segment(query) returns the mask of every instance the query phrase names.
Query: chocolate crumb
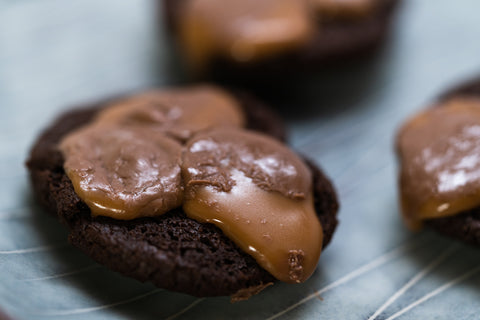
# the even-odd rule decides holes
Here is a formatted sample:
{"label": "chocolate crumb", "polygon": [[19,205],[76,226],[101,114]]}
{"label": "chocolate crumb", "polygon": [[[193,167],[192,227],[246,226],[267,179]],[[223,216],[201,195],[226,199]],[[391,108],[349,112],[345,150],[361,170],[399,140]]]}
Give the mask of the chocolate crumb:
{"label": "chocolate crumb", "polygon": [[241,301],[249,299],[252,296],[257,294],[263,290],[267,287],[273,285],[273,282],[269,282],[265,284],[263,284],[263,283],[259,285],[242,289],[238,290],[236,293],[231,296],[231,303],[235,303]]}
{"label": "chocolate crumb", "polygon": [[304,252],[301,250],[290,250],[289,253],[289,264],[290,268],[289,273],[290,279],[296,282],[300,282],[300,280],[303,276],[303,268]]}

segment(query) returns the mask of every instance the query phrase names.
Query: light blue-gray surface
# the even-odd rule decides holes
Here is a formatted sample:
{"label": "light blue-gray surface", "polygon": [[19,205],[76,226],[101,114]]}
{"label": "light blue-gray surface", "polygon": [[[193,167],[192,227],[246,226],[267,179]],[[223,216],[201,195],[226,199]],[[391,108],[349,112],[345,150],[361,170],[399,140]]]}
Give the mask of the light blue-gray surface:
{"label": "light blue-gray surface", "polygon": [[[426,104],[438,93],[459,81],[480,74],[480,3],[476,0],[405,0],[396,21],[390,44],[375,61],[361,66],[326,72],[302,85],[303,89],[282,96],[283,113],[291,130],[291,141],[295,148],[319,162],[335,182],[341,200],[340,225],[332,243],[322,255],[317,272],[307,283],[299,285],[277,284],[246,302],[230,304],[228,298],[201,299],[165,291],[120,276],[96,264],[66,243],[67,232],[52,218],[43,213],[34,204],[23,164],[35,136],[62,110],[70,106],[125,91],[181,81],[171,63],[163,36],[157,33],[154,3],[144,0],[0,0],[0,306],[8,314],[17,319],[157,319],[172,316],[178,319],[263,319],[277,316],[286,319],[385,319],[480,319],[480,251],[428,232],[413,234],[405,229],[398,214],[396,192],[396,165],[392,150],[395,130],[406,117]],[[293,106],[292,111],[285,111],[285,106]]]}

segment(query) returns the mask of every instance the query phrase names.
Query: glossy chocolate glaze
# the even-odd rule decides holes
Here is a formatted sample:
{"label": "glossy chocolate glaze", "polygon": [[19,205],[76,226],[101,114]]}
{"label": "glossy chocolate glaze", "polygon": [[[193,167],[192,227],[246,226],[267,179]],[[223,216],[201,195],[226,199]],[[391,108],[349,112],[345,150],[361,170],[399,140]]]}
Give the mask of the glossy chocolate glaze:
{"label": "glossy chocolate glaze", "polygon": [[407,223],[413,228],[418,228],[423,220],[454,215],[480,205],[480,100],[475,98],[455,98],[446,101],[415,116],[403,126],[398,135],[397,144],[401,165],[400,182],[402,210]]}
{"label": "glossy chocolate glaze", "polygon": [[181,205],[183,197],[183,189],[180,172],[181,146],[178,142],[163,135],[141,127],[125,127],[90,125],[82,128],[70,134],[61,142],[60,147],[65,159],[64,169],[70,179],[78,196],[89,206],[93,215],[109,216],[116,219],[127,220],[141,217],[161,215]]}

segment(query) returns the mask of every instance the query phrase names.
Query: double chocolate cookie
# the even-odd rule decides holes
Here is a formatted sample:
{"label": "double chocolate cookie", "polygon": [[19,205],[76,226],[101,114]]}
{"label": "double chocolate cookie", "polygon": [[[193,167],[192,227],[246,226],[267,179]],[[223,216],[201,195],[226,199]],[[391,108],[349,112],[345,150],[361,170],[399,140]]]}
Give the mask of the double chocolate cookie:
{"label": "double chocolate cookie", "polygon": [[441,96],[431,107],[410,119],[400,130],[397,139],[397,152],[401,163],[400,182],[400,196],[403,215],[407,223],[413,230],[425,225],[442,233],[471,244],[480,245],[480,80],[475,80],[449,91]]}
{"label": "double chocolate cookie", "polygon": [[66,113],[41,135],[32,149],[28,166],[37,199],[70,230],[69,241],[95,260],[113,270],[142,281],[149,281],[160,287],[199,296],[231,295],[234,300],[247,298],[277,280],[295,283],[305,281],[315,269],[321,249],[329,243],[337,224],[336,214],[338,207],[334,188],[318,167],[300,158],[280,142],[285,136],[282,123],[276,115],[261,103],[243,94],[232,95],[218,88],[202,86],[183,89],[159,90],[111,100]]}
{"label": "double chocolate cookie", "polygon": [[188,66],[197,74],[224,75],[268,75],[289,72],[297,69],[306,70],[333,60],[343,60],[372,52],[388,35],[391,19],[399,0],[261,0],[241,0],[229,1],[227,6],[222,0],[163,0],[167,20]]}

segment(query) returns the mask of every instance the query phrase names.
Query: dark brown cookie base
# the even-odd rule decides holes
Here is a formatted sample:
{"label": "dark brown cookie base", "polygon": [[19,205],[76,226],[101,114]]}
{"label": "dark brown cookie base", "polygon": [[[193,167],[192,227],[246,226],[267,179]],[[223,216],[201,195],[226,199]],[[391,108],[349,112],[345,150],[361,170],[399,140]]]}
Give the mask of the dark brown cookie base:
{"label": "dark brown cookie base", "polygon": [[[460,240],[464,242],[478,246],[480,246],[480,208],[475,208],[475,209],[456,215],[449,217],[428,220],[424,223],[429,227],[440,233]],[[480,99],[480,79],[474,79],[448,91],[439,98],[439,102],[455,97],[473,96]]]}
{"label": "dark brown cookie base", "polygon": [[[388,34],[393,14],[400,0],[383,0],[376,10],[372,14],[365,18],[353,21],[324,20],[319,22],[319,33],[311,42],[299,49],[292,52],[281,53],[277,56],[248,64],[237,64],[219,57],[215,58],[202,76],[214,79],[230,80],[234,83],[246,81],[250,82],[268,79],[278,80],[277,76],[284,76],[288,74],[302,72],[318,68],[336,61],[352,60],[370,55],[383,43]],[[165,19],[171,32],[175,37],[176,24],[181,6],[186,0],[163,0],[163,10]]]}
{"label": "dark brown cookie base", "polygon": [[440,233],[460,240],[473,245],[480,246],[480,208],[479,208],[454,216],[427,220],[425,223],[428,227],[433,229]]}
{"label": "dark brown cookie base", "polygon": [[[142,281],[149,281],[160,287],[197,296],[211,296],[232,295],[243,289],[249,288],[276,281],[271,275],[259,266],[251,256],[243,252],[214,225],[200,223],[185,216],[181,209],[174,210],[157,218],[145,218],[128,221],[121,221],[103,217],[92,218],[89,209],[77,196],[70,181],[63,171],[63,159],[56,146],[59,140],[70,131],[88,122],[102,104],[92,107],[67,113],[58,119],[38,140],[32,150],[28,165],[34,190],[38,200],[64,224],[70,229],[69,241],[95,260],[113,270]],[[316,166],[309,164],[314,173],[315,193],[315,205],[324,230],[324,247],[329,243],[337,224],[336,214],[338,207],[335,192],[330,182]],[[249,127],[282,139],[284,135],[283,125],[274,114],[262,105],[248,97],[242,96],[241,100],[248,115]]]}

